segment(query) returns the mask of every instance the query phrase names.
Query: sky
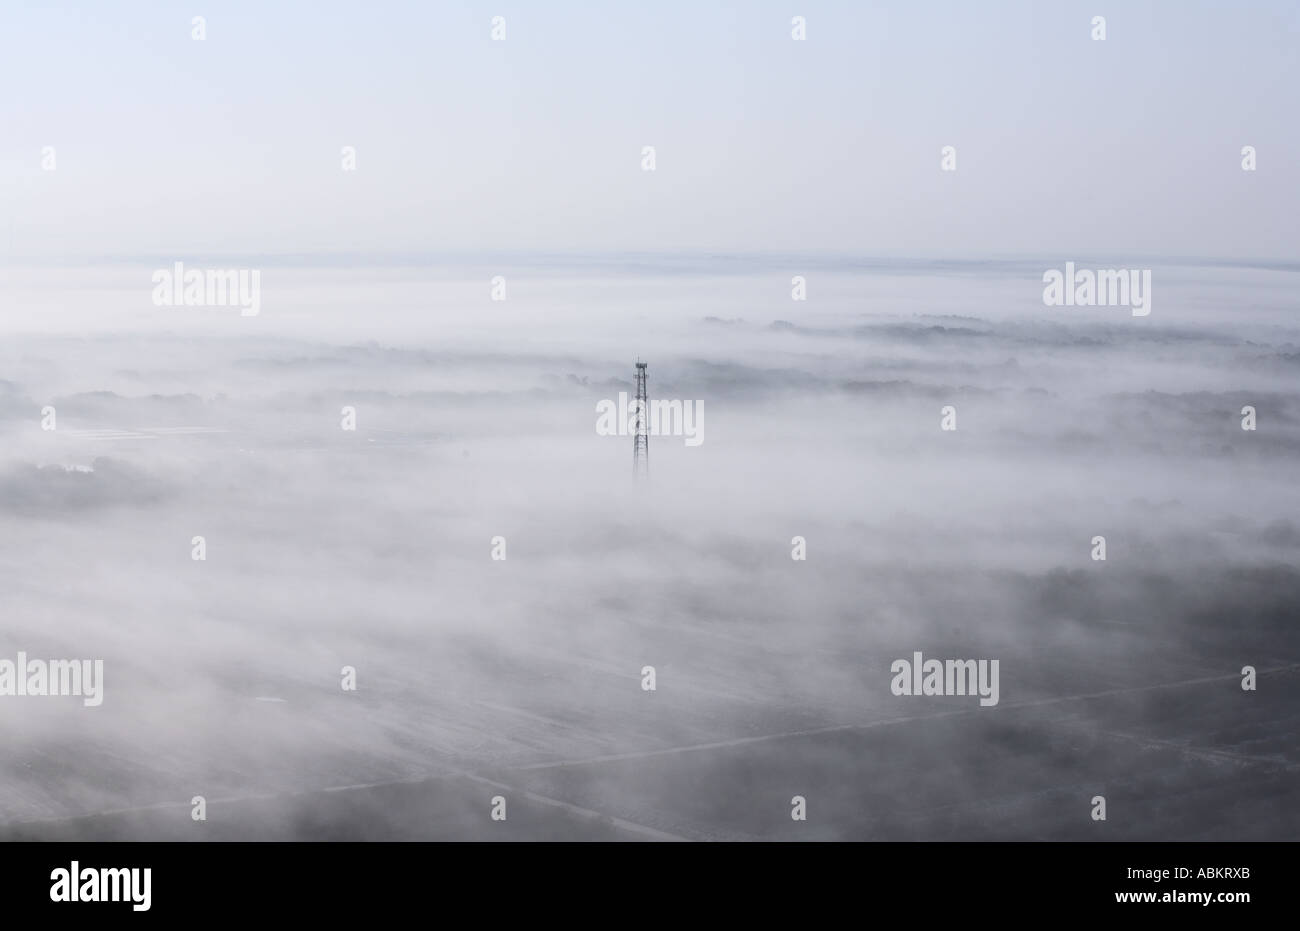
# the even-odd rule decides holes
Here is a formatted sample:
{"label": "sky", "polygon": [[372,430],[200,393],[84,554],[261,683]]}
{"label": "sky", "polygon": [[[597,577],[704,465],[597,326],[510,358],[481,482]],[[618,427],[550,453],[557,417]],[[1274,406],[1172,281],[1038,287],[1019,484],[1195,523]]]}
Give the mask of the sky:
{"label": "sky", "polygon": [[[1291,2],[887,3],[327,3],[39,3],[16,0],[0,17],[0,187],[0,262],[69,261],[125,256],[713,250],[940,256],[1137,255],[1294,260],[1297,256],[1300,72],[1300,8]],[[956,147],[957,171],[940,171],[941,148]],[[1244,145],[1257,148],[1257,171],[1240,168]],[[341,170],[342,147],[356,147],[356,171]],[[491,40],[492,17],[505,16],[506,40]],[[642,147],[655,146],[655,171],[642,171]],[[190,38],[195,15],[206,18],[206,40]],[[1106,16],[1106,40],[1091,39],[1096,15]],[[790,37],[794,15],[806,20],[806,40]],[[41,168],[46,146],[55,148],[55,170]]]}

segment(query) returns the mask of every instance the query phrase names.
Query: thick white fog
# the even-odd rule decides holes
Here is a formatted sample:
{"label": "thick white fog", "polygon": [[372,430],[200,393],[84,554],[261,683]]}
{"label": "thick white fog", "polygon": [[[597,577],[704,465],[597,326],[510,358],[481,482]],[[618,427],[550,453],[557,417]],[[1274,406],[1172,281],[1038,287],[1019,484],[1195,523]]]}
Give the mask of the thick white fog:
{"label": "thick white fog", "polygon": [[[1134,318],[1125,307],[1044,307],[1041,263],[860,263],[636,257],[356,268],[261,265],[261,312],[152,304],[149,263],[4,270],[0,354],[0,655],[104,660],[103,704],[29,695],[0,701],[0,834],[41,837],[490,837],[489,784],[613,818],[537,830],[546,836],[815,837],[1086,837],[1086,798],[1103,790],[1128,812],[1116,835],[1148,839],[1293,837],[1299,807],[1269,809],[1266,799],[1295,790],[1297,704],[1293,682],[1300,656],[1300,489],[1300,339],[1295,268],[1156,266],[1151,315]],[[632,437],[597,435],[596,404],[632,390],[636,359],[648,362],[650,398],[703,402],[702,444],[651,436],[649,483],[632,481]],[[890,664],[914,654],[1000,660],[1000,703],[892,694]],[[788,818],[791,795],[805,794],[827,815],[800,826]],[[439,784],[482,811],[425,817],[447,799]],[[1234,808],[1231,824],[1189,816],[1209,801]],[[411,782],[413,795],[382,788],[313,796],[318,789]],[[189,805],[199,794],[224,816],[196,826]],[[1259,669],[1259,692],[1240,690],[1242,666]],[[807,301],[790,299],[794,275],[807,277]],[[506,278],[507,300],[489,299],[495,275]],[[355,667],[357,690],[341,688],[343,666]],[[806,560],[791,559],[793,537],[806,539]],[[945,406],[955,407],[956,430],[940,429]],[[1245,406],[1256,409],[1257,430],[1241,429]]]}

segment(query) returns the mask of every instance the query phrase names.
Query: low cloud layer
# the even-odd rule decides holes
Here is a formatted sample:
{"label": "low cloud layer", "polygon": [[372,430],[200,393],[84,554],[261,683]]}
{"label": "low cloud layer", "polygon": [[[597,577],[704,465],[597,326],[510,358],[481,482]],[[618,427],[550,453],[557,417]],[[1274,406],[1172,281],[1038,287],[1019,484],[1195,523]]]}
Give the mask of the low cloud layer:
{"label": "low cloud layer", "polygon": [[[7,594],[0,652],[105,660],[105,703],[33,697],[0,699],[0,823],[19,836],[208,836],[188,818],[191,796],[227,800],[223,836],[403,836],[427,795],[395,792],[397,815],[324,788],[439,778],[486,812],[485,778],[676,837],[1087,837],[1089,797],[1108,795],[1116,837],[1278,838],[1297,826],[1248,801],[1254,786],[1281,792],[1297,760],[1293,668],[1300,660],[1296,455],[1300,448],[1300,342],[1289,270],[1156,269],[1157,311],[1140,321],[1112,308],[1044,308],[1033,273],[997,265],[958,275],[845,269],[813,280],[809,302],[791,302],[782,270],[660,276],[652,271],[512,276],[509,301],[493,304],[479,279],[330,272],[329,296],[313,270],[267,271],[260,317],[151,306],[128,271],[68,273],[65,295],[33,308],[51,327],[13,323],[0,349],[0,576]],[[635,358],[649,360],[651,397],[704,401],[705,443],[651,437],[651,483],[633,484],[631,438],[596,435],[596,404],[630,392]],[[913,655],[1000,660],[1001,702],[890,694],[890,662]],[[488,837],[496,827],[476,814],[428,821],[426,836]],[[551,836],[600,832],[567,808]],[[1238,806],[1231,824],[1196,820],[1204,804]],[[794,794],[809,797],[809,828],[788,818]],[[1243,665],[1261,670],[1259,691],[1240,690]],[[358,691],[340,689],[342,667],[356,668]],[[791,560],[793,537],[806,539],[807,560]],[[1242,407],[1256,409],[1257,430],[1242,430]],[[656,691],[642,690],[644,666],[655,666]],[[940,429],[945,406],[955,408],[956,431]],[[1093,560],[1095,536],[1106,537],[1107,560]],[[496,536],[506,538],[506,560],[490,558]]]}

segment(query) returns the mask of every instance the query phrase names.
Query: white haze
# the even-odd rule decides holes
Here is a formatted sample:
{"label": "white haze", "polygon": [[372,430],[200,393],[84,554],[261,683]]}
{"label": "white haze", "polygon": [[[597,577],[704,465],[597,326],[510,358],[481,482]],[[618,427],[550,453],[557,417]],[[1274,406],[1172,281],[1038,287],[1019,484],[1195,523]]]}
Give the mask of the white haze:
{"label": "white haze", "polygon": [[[744,781],[706,763],[682,784],[635,767],[544,786],[546,794],[689,837],[785,836],[790,796],[815,778],[870,798],[813,836],[939,836],[934,811],[997,802],[1007,790],[977,774],[989,759],[1043,774],[1034,785],[1090,795],[1082,765],[1052,755],[1062,732],[1016,707],[1118,689],[1118,710],[1068,704],[1072,726],[1094,735],[1112,711],[1162,740],[1194,740],[1195,715],[1160,716],[1141,687],[1300,663],[1300,488],[1300,345],[1294,269],[1155,267],[1153,314],[1137,320],[1124,308],[1042,306],[1041,264],[802,265],[771,260],[629,261],[333,269],[262,265],[261,313],[151,305],[149,263],[82,269],[5,269],[0,354],[0,654],[105,660],[103,706],[56,698],[0,698],[0,825],[170,804],[186,825],[190,797],[247,798],[470,771],[525,781],[518,768],[945,712],[972,712],[943,732],[904,728],[871,752],[871,778],[855,770],[857,730],[780,760],[799,771],[763,787],[776,815],[746,806]],[[704,444],[652,437],[650,485],[632,483],[631,439],[595,435],[596,402],[631,390],[636,358],[648,360],[651,396],[704,401]],[[974,699],[891,696],[889,664],[917,650],[939,658],[994,658],[1001,662],[1001,706],[972,710]],[[909,803],[918,778],[928,801],[917,822],[878,820]],[[1136,837],[1182,836],[1176,820],[1130,827]],[[1295,748],[1253,744],[1250,752],[1294,763]],[[1009,828],[962,821],[959,836],[995,836]],[[1241,832],[1260,837],[1287,826],[1256,817]],[[809,300],[789,299],[794,274],[808,275]],[[494,274],[507,276],[508,301],[488,299]],[[957,407],[957,432],[939,430],[942,406]],[[1105,564],[1088,558],[1096,534],[1109,541]],[[341,667],[356,667],[359,691],[340,689]],[[1295,723],[1295,698],[1264,713]],[[1242,406],[1258,409],[1259,430],[1240,429]],[[640,689],[644,665],[657,667],[657,692]],[[339,429],[344,405],[357,408],[357,431]],[[194,535],[207,538],[207,561],[190,560]],[[807,561],[790,560],[794,535],[807,538]],[[508,560],[489,558],[496,535],[507,537]],[[45,405],[57,408],[57,431],[40,429]],[[1196,781],[1195,763],[1174,761],[1174,774]],[[1211,797],[1238,798],[1226,776]],[[1231,679],[1221,701],[1242,700]]]}

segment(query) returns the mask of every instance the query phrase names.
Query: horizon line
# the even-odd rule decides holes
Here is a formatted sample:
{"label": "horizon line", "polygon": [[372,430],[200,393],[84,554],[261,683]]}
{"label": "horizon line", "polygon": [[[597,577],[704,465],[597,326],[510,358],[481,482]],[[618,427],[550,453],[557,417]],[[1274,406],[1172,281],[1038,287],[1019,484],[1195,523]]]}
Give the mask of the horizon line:
{"label": "horizon line", "polygon": [[[0,255],[0,268],[93,268],[128,265],[216,264],[246,266],[257,264],[288,268],[337,268],[341,270],[373,268],[446,268],[461,264],[478,265],[509,263],[537,266],[554,265],[560,268],[638,265],[704,272],[711,270],[697,266],[704,261],[719,263],[712,271],[725,272],[740,264],[772,263],[797,272],[796,264],[845,271],[1031,266],[1051,268],[1064,261],[1099,267],[1131,267],[1135,264],[1231,268],[1300,272],[1300,258],[1130,254],[1117,261],[1114,255],[1098,260],[1098,253],[1086,250],[1064,257],[1062,253],[942,255],[832,252],[823,250],[728,250],[706,249],[668,250],[502,250],[320,250],[235,252],[196,250],[167,253],[143,252],[53,256]],[[684,268],[682,263],[691,263],[695,268]]]}

